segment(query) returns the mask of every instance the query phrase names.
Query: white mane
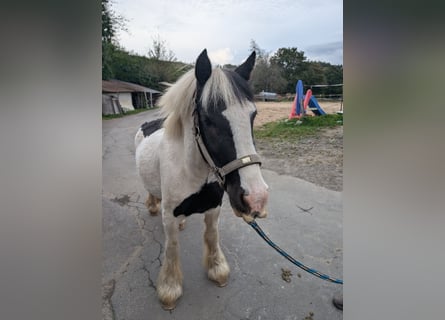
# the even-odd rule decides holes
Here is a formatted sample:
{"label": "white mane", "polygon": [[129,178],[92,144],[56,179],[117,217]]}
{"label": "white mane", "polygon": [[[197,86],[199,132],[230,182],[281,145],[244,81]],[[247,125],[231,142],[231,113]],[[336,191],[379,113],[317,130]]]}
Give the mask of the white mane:
{"label": "white mane", "polygon": [[[161,108],[161,114],[167,118],[164,123],[165,133],[174,136],[180,136],[183,131],[183,121],[192,121],[192,113],[195,107],[195,102],[197,82],[195,76],[195,70],[192,69],[179,78],[177,82],[167,89],[165,93],[160,99],[158,104]],[[205,109],[208,105],[216,105],[216,102],[223,101],[226,106],[243,103],[240,98],[235,92],[231,81],[224,71],[220,68],[212,69],[212,74],[206,83],[202,91],[201,102]]]}

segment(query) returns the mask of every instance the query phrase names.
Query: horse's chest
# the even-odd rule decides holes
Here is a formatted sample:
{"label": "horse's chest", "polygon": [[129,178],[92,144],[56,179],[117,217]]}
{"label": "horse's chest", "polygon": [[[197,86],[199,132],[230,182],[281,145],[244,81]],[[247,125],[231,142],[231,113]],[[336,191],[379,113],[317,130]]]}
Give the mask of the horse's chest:
{"label": "horse's chest", "polygon": [[194,213],[203,213],[209,210],[217,207],[221,205],[224,191],[217,182],[210,183],[204,184],[198,192],[192,194],[186,198],[174,209],[173,213],[175,217],[182,215],[188,216]]}

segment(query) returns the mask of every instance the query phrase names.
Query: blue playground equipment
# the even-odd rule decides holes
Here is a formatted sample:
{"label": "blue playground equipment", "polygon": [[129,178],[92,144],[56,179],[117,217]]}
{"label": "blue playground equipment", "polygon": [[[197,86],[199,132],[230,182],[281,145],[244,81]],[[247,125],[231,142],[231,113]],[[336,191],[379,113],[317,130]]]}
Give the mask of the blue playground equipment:
{"label": "blue playground equipment", "polygon": [[296,115],[300,115],[305,113],[305,110],[303,102],[304,101],[303,90],[303,84],[302,80],[298,80],[296,87]]}
{"label": "blue playground equipment", "polygon": [[288,119],[295,118],[300,118],[306,114],[306,109],[309,108],[314,114],[318,116],[322,115],[326,115],[326,112],[322,109],[317,100],[312,94],[310,89],[305,93],[308,95],[309,101],[304,97],[306,97],[303,93],[303,84],[302,80],[298,80],[296,86],[296,96],[293,102],[291,112]]}
{"label": "blue playground equipment", "polygon": [[318,116],[321,115],[325,115],[326,113],[321,107],[318,103],[318,102],[314,96],[311,96],[308,106],[311,111],[316,115]]}

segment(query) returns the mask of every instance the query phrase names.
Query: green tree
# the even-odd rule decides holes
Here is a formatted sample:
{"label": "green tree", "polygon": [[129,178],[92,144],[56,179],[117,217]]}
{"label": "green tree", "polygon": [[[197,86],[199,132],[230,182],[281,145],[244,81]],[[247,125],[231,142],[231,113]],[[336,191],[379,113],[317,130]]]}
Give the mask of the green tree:
{"label": "green tree", "polygon": [[[332,65],[328,63],[320,63],[323,67],[324,81],[319,83],[328,85],[339,84],[343,84],[343,69],[342,65]],[[336,86],[334,87],[328,87],[320,88],[320,94],[325,95],[341,95],[343,92],[343,86]]]}
{"label": "green tree", "polygon": [[118,48],[117,33],[118,30],[125,30],[125,19],[121,16],[117,14],[112,10],[111,5],[109,0],[101,0],[101,4],[102,28],[102,79],[111,79],[114,75],[112,64],[113,55]]}
{"label": "green tree", "polygon": [[166,47],[166,43],[158,36],[153,41],[153,47],[149,52],[149,57],[140,56],[136,54],[129,53],[119,46],[117,38],[117,30],[125,30],[125,19],[113,11],[111,7],[110,0],[101,0],[102,8],[102,79],[107,80],[113,78],[138,84],[155,89],[162,90],[165,88],[159,82],[174,82],[184,73],[192,67],[192,66],[179,62],[177,62],[173,52]]}
{"label": "green tree", "polygon": [[153,38],[152,47],[149,51],[148,54],[149,58],[156,59],[154,60],[168,61],[172,62],[177,60],[172,50],[168,49],[166,45],[166,41],[162,39],[158,34],[157,37]]}
{"label": "green tree", "polygon": [[106,42],[102,42],[102,79],[104,80],[108,80],[114,77],[113,64],[113,56],[116,49],[116,47],[114,44]]}
{"label": "green tree", "polygon": [[304,65],[302,73],[301,72],[300,77],[307,86],[315,84],[326,84],[324,69],[321,63],[319,62],[305,62]]}
{"label": "green tree", "polygon": [[102,43],[111,43],[113,40],[115,36],[115,28],[113,20],[113,15],[111,10],[110,9],[109,1],[107,0],[101,0],[102,22]]}
{"label": "green tree", "polygon": [[272,64],[270,61],[269,54],[265,50],[261,49],[257,43],[252,39],[250,45],[250,50],[256,52],[256,60],[254,69],[251,76],[251,82],[254,92],[258,93],[262,91],[282,93],[285,89],[286,82],[282,75],[282,69],[277,65]]}
{"label": "green tree", "polygon": [[295,85],[299,79],[305,80],[303,76],[307,70],[308,66],[306,63],[306,57],[303,51],[299,51],[296,47],[289,48],[279,48],[275,54],[270,58],[271,64],[281,67],[282,74],[286,82],[285,92],[295,92]]}
{"label": "green tree", "polygon": [[251,39],[250,44],[250,52],[251,52],[255,51],[257,59],[262,59],[266,57],[267,55],[267,54],[264,49],[260,48],[260,47],[256,42],[255,40]]}
{"label": "green tree", "polygon": [[[279,48],[275,54],[270,59],[271,65],[278,65],[282,70],[282,74],[286,81],[285,90],[286,92],[291,93],[295,92],[295,86],[298,80],[302,80],[306,87],[306,90],[310,85],[331,84],[336,84],[343,83],[343,70],[342,66],[335,66],[325,62],[315,61],[308,61],[303,51],[299,51],[295,46],[290,48]],[[342,87],[325,87],[321,88],[317,87],[313,89],[313,93],[319,95],[338,94],[342,94]]]}
{"label": "green tree", "polygon": [[253,71],[251,77],[251,83],[253,88],[256,93],[263,91],[270,92],[275,92],[280,93],[284,92],[286,84],[285,80],[282,76],[282,71],[279,67],[275,65],[271,65],[267,58],[263,57],[258,59],[257,60]]}
{"label": "green tree", "polygon": [[341,65],[328,65],[325,72],[326,74],[326,78],[327,84],[342,84],[343,82],[343,66]]}
{"label": "green tree", "polygon": [[154,89],[161,90],[166,89],[159,82],[174,82],[184,73],[189,70],[193,66],[179,62],[173,62],[157,60],[135,54],[131,54],[121,49],[116,49],[112,57],[112,62],[114,77],[119,80],[126,81],[142,85]]}

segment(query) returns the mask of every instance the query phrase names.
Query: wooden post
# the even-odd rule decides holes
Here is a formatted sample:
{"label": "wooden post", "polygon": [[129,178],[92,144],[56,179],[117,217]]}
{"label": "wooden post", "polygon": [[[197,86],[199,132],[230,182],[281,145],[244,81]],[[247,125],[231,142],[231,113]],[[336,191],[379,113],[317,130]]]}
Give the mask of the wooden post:
{"label": "wooden post", "polygon": [[147,107],[148,107],[148,103],[146,93],[144,90],[145,105]]}

